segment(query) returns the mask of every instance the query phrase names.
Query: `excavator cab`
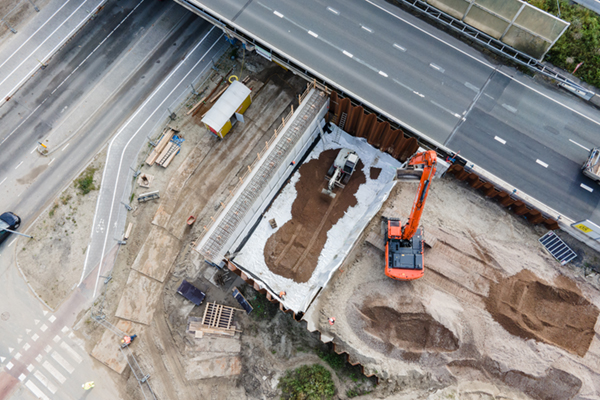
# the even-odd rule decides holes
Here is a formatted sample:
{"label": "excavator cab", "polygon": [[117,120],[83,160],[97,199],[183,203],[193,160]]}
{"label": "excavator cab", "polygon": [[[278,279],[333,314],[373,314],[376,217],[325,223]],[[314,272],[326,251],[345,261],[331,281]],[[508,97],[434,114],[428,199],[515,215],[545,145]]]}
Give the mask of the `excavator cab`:
{"label": "excavator cab", "polygon": [[416,197],[407,224],[402,226],[400,219],[390,217],[387,221],[385,255],[386,262],[385,273],[388,277],[399,280],[412,280],[420,278],[424,275],[424,268],[423,257],[424,247],[423,228],[419,226],[421,216],[423,211],[431,180],[436,171],[437,157],[435,151],[430,150],[415,155],[404,164],[402,168],[397,170],[397,179],[404,181],[418,181],[419,185]]}

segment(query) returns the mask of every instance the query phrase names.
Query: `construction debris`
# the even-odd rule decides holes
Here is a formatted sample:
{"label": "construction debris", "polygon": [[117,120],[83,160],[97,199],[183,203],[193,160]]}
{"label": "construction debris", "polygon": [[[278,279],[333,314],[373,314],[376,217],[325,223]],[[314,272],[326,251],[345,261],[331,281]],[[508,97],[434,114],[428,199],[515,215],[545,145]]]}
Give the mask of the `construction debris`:
{"label": "construction debris", "polygon": [[154,192],[149,192],[142,194],[139,196],[138,197],[138,202],[144,202],[160,198],[159,193],[159,191],[152,191]]}
{"label": "construction debris", "polygon": [[131,233],[133,227],[133,223],[131,222],[130,222],[126,231],[123,237],[123,240],[128,240],[129,237]]}
{"label": "construction debris", "polygon": [[150,188],[150,186],[153,180],[154,180],[154,176],[143,173],[144,174],[139,175],[137,180],[138,186],[146,188]]}
{"label": "construction debris", "polygon": [[200,107],[204,104],[208,96],[205,96],[195,104],[186,114],[187,115],[189,115],[194,112]]}
{"label": "construction debris", "polygon": [[234,311],[241,311],[243,310],[214,303],[207,303],[202,319],[195,317],[189,317],[188,322],[188,332],[194,332],[196,338],[201,338],[205,334],[213,334],[229,336],[234,336],[236,332],[242,332],[239,330],[235,329],[235,325],[232,324]]}
{"label": "construction debris", "polygon": [[232,288],[232,294],[233,296],[245,310],[248,315],[252,312],[253,308],[241,293],[237,287]]}
{"label": "construction debris", "polygon": [[184,139],[174,134],[171,139],[157,158],[156,163],[164,168],[168,167],[168,166],[179,151],[184,140]]}

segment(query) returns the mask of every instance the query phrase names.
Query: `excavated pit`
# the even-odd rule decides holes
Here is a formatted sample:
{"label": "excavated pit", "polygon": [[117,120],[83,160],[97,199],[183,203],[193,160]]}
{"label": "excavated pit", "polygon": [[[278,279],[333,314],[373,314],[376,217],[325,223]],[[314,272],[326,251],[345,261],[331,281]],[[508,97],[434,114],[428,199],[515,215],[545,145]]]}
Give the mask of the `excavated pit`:
{"label": "excavated pit", "polygon": [[360,160],[348,184],[343,188],[335,188],[336,197],[332,198],[320,192],[327,184],[325,177],[328,170],[339,153],[339,149],[323,151],[319,157],[304,164],[299,169],[300,177],[295,187],[297,194],[292,206],[292,219],[284,224],[276,233],[269,238],[264,248],[264,256],[265,262],[271,271],[276,274],[300,283],[308,282],[317,265],[321,251],[327,240],[327,233],[338,220],[343,217],[346,211],[357,204],[356,193],[360,185],[366,182],[366,177],[362,170],[364,166]]}
{"label": "excavated pit", "polygon": [[588,301],[580,292],[574,284],[566,279],[558,280],[554,286],[543,281],[530,271],[524,270],[515,275],[502,279],[491,285],[489,295],[486,300],[486,307],[495,320],[510,333],[525,339],[532,339],[554,345],[582,357],[586,354],[594,336],[594,329],[599,313],[599,309]]}

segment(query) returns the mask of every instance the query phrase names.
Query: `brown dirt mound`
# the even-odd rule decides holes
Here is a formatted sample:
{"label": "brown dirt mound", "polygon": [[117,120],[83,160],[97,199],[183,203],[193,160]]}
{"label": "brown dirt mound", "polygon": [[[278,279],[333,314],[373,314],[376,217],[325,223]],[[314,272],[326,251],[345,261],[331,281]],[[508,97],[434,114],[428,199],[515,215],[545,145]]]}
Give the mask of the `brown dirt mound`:
{"label": "brown dirt mound", "polygon": [[379,176],[382,170],[382,168],[378,168],[372,167],[370,169],[370,179],[374,180],[378,179]]}
{"label": "brown dirt mound", "polygon": [[286,223],[273,235],[267,241],[264,251],[265,262],[272,272],[300,283],[308,281],[317,265],[319,256],[327,239],[327,232],[345,213],[347,209],[358,203],[354,195],[360,185],[366,182],[366,177],[362,171],[363,165],[360,161],[348,184],[344,189],[335,188],[336,197],[332,198],[320,192],[327,182],[324,178],[340,150],[327,150],[320,154],[319,158],[311,160],[300,167],[300,178],[295,187],[298,194],[292,206],[292,219]]}
{"label": "brown dirt mound", "polygon": [[372,335],[394,346],[414,352],[432,351],[445,352],[458,350],[459,342],[455,335],[448,329],[426,313],[403,313],[385,306],[366,306],[361,311],[362,316],[366,319],[367,323],[365,330]]}
{"label": "brown dirt mound", "polygon": [[557,281],[555,286],[550,285],[528,270],[523,270],[517,274],[491,285],[489,295],[486,301],[486,307],[496,321],[512,334],[527,339],[533,339],[555,345],[580,356],[584,356],[588,349],[594,336],[594,328],[599,312],[598,308],[585,299],[573,283],[567,282],[563,279]]}

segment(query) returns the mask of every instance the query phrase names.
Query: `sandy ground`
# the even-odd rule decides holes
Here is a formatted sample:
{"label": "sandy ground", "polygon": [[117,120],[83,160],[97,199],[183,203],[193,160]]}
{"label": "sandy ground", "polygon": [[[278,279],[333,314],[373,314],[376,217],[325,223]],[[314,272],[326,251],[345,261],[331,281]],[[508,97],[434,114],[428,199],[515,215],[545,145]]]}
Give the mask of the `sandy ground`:
{"label": "sandy ground", "polygon": [[[50,207],[44,211],[37,220],[30,233],[35,239],[22,239],[18,242],[21,246],[17,254],[17,261],[19,266],[23,271],[28,281],[36,292],[46,304],[55,309],[71,292],[80,280],[94,214],[106,151],[104,150],[96,156],[89,166],[95,169],[94,178],[95,189],[85,195],[80,194],[73,184],[69,185],[58,197]],[[40,171],[33,170],[34,177]]]}
{"label": "sandy ground", "polygon": [[[384,258],[382,252],[366,242],[359,243],[330,284],[321,294],[307,318],[312,319],[321,331],[333,337],[338,350],[349,352],[352,360],[361,362],[367,371],[383,379],[376,396],[391,395],[395,398],[542,399],[599,398],[600,391],[600,343],[597,324],[600,295],[597,276],[583,277],[583,271],[571,266],[562,267],[544,251],[537,240],[545,231],[534,227],[450,177],[433,181],[422,222],[427,240],[436,237],[436,244],[425,252],[425,278],[411,282],[392,281],[384,276]],[[414,184],[398,184],[384,207],[384,213],[407,218],[416,188]],[[365,232],[383,233],[380,220],[375,218]],[[332,328],[325,319],[333,315],[337,320]]]}

